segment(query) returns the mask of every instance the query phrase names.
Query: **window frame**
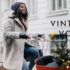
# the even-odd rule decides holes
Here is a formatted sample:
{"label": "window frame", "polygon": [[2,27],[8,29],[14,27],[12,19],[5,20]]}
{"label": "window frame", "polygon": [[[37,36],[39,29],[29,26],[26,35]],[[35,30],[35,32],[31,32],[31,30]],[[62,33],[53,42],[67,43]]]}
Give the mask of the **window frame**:
{"label": "window frame", "polygon": [[[47,3],[48,8],[47,9],[48,11],[46,15],[48,17],[57,16],[61,15],[65,15],[69,12],[68,11],[67,7],[62,9],[54,10],[53,12],[52,7],[52,0],[48,0]],[[67,2],[66,0],[66,4],[67,6]],[[55,0],[55,1],[56,1],[57,0]],[[57,4],[56,3],[56,5],[57,5]],[[57,9],[57,8],[56,7],[56,9]]]}
{"label": "window frame", "polygon": [[[60,42],[62,41],[64,41],[68,38],[65,39],[65,36],[64,39],[60,39],[60,37],[59,35],[59,39],[54,39],[56,43],[57,40],[59,43],[59,47],[61,47],[60,44],[61,46]],[[51,42],[55,43],[52,41],[54,40],[50,40],[50,48],[52,51],[53,47],[51,46]],[[56,50],[56,45],[54,47]],[[68,43],[67,41],[67,45],[68,47]],[[51,36],[51,35],[50,34],[50,36]]]}
{"label": "window frame", "polygon": [[[65,7],[64,9],[64,0],[62,0],[62,9],[58,9],[58,0],[55,0],[55,10],[54,11],[56,11],[66,9]],[[52,10],[53,12],[53,7],[52,6]],[[53,2],[53,0],[52,0],[52,4]]]}
{"label": "window frame", "polygon": [[[6,5],[6,9],[10,9],[13,2],[14,3],[18,1],[16,0],[9,0],[9,2],[8,4],[8,0],[5,0]],[[7,5],[9,4],[9,6]]]}
{"label": "window frame", "polygon": [[[35,14],[30,14],[29,13],[29,18],[28,16],[29,20],[33,19],[37,19],[38,17],[38,13],[37,4],[37,0],[35,0]],[[26,3],[26,4],[28,8],[27,2],[28,0],[23,1]],[[31,8],[30,8],[29,7],[30,13],[32,12]],[[31,0],[30,1],[31,3]],[[30,6],[31,7],[31,4]]]}

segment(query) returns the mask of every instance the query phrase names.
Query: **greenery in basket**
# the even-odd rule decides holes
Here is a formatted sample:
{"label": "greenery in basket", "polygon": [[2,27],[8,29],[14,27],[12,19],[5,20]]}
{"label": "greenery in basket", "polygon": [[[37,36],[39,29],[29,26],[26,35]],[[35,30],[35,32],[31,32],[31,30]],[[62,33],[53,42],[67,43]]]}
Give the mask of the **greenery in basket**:
{"label": "greenery in basket", "polygon": [[68,39],[65,40],[64,43],[61,43],[61,47],[59,47],[57,43],[54,41],[53,36],[57,35],[54,33],[55,34],[51,35],[51,38],[55,44],[57,48],[52,50],[51,49],[51,53],[55,53],[54,58],[53,56],[53,60],[56,60],[56,62],[58,65],[58,67],[63,68],[65,68],[70,69],[70,49],[69,49],[64,45],[66,44]]}

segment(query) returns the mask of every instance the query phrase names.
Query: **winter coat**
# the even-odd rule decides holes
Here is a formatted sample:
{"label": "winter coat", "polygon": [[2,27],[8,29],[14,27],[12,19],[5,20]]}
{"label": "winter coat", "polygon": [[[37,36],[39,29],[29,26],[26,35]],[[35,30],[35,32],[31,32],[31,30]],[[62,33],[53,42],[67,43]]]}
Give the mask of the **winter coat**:
{"label": "winter coat", "polygon": [[[19,37],[20,32],[21,33],[25,34],[23,33],[27,34],[27,32],[25,32],[25,29],[23,25],[19,20],[18,18],[13,18],[15,19],[8,18],[5,23],[3,29],[3,66],[8,69],[11,69],[22,70],[23,61],[24,57],[23,59],[24,53],[24,47],[25,39],[20,39]],[[28,21],[26,21],[25,24],[28,28]],[[35,34],[35,36],[36,36],[36,35]]]}

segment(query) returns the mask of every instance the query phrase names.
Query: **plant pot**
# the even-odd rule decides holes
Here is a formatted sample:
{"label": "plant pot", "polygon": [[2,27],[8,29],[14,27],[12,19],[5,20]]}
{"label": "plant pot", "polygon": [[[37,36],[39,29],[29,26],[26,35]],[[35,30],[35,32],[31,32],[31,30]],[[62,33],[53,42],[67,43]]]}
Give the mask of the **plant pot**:
{"label": "plant pot", "polygon": [[[70,70],[70,69],[56,68],[56,67],[47,67],[47,66],[43,65],[43,62],[42,61],[41,58],[43,58],[42,56],[41,58],[38,58],[35,60],[36,68],[37,68],[37,70]],[[40,62],[39,63],[42,64],[40,66],[37,62],[40,59]],[[40,63],[41,62],[41,63]]]}

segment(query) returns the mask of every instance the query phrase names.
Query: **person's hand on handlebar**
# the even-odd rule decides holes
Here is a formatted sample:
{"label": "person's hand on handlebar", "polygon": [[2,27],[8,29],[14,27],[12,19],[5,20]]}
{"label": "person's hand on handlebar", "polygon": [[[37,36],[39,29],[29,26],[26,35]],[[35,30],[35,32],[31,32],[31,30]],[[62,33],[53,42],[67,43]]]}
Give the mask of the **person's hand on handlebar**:
{"label": "person's hand on handlebar", "polygon": [[45,37],[45,35],[43,34],[38,34],[38,40],[40,40],[40,39]]}
{"label": "person's hand on handlebar", "polygon": [[31,39],[28,35],[21,33],[20,32],[19,38],[26,39]]}
{"label": "person's hand on handlebar", "polygon": [[40,37],[44,38],[46,36],[43,34],[38,34],[38,37]]}

